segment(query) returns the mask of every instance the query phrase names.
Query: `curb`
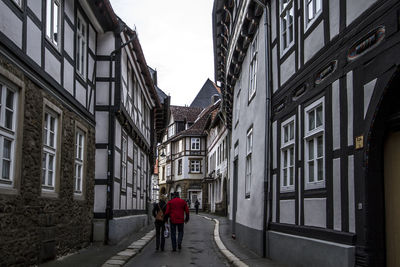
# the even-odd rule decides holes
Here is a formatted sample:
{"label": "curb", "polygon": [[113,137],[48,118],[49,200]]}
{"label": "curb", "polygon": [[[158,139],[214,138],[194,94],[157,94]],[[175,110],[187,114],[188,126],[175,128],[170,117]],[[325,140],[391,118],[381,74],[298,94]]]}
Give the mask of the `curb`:
{"label": "curb", "polygon": [[206,216],[204,216],[198,215],[208,220],[213,221],[215,222],[214,235],[214,240],[218,247],[221,253],[227,258],[228,262],[234,266],[239,267],[248,267],[248,265],[246,264],[238,258],[230,251],[226,248],[221,239],[219,233],[219,222],[217,219],[213,219]]}
{"label": "curb", "polygon": [[134,242],[130,245],[124,250],[121,251],[114,256],[107,260],[102,266],[103,267],[111,267],[122,266],[126,263],[132,258],[136,256],[155,236],[155,230],[152,230],[149,232],[144,236],[140,239]]}

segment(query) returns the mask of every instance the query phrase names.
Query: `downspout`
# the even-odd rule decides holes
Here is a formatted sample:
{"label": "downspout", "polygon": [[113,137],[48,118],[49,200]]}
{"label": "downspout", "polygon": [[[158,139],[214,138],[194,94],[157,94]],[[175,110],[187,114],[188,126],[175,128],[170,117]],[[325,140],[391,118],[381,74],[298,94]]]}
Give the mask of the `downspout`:
{"label": "downspout", "polygon": [[269,221],[269,215],[270,217],[268,206],[269,202],[270,182],[270,149],[271,113],[271,98],[270,65],[270,53],[269,49],[270,35],[269,12],[269,7],[267,3],[263,3],[259,0],[254,0],[257,4],[263,7],[264,21],[264,34],[265,54],[264,58],[265,74],[266,100],[265,125],[265,149],[264,153],[265,157],[264,178],[264,201],[263,224],[263,257],[267,257],[267,237],[266,237],[268,228],[267,225]]}

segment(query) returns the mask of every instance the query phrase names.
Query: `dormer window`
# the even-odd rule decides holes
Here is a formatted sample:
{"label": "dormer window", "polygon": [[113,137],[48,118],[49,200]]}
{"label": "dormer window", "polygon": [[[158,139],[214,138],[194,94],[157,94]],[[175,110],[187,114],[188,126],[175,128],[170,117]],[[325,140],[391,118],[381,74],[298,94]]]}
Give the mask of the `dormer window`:
{"label": "dormer window", "polygon": [[191,138],[191,150],[200,150],[200,138]]}

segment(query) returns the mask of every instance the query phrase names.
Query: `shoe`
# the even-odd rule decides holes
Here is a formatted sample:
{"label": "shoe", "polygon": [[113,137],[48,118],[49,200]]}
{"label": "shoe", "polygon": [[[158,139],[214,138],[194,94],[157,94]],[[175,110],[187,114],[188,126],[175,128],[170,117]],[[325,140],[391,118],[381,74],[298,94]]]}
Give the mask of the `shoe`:
{"label": "shoe", "polygon": [[156,251],[160,250],[158,249],[160,248],[156,247]]}
{"label": "shoe", "polygon": [[176,248],[174,248],[173,247],[172,252],[176,252]]}
{"label": "shoe", "polygon": [[178,249],[181,250],[182,246],[181,248],[181,244],[178,244]]}
{"label": "shoe", "polygon": [[164,248],[161,248],[161,251],[164,251]]}

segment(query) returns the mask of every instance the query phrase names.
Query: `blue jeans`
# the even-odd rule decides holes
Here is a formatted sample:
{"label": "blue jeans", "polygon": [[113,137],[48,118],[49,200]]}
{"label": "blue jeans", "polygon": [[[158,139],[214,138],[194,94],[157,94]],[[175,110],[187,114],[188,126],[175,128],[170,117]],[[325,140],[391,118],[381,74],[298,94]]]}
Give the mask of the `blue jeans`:
{"label": "blue jeans", "polygon": [[177,245],[176,240],[176,226],[178,229],[178,245],[181,245],[182,243],[184,231],[184,223],[176,224],[171,223],[170,225],[171,231],[171,237],[172,247],[175,251]]}

